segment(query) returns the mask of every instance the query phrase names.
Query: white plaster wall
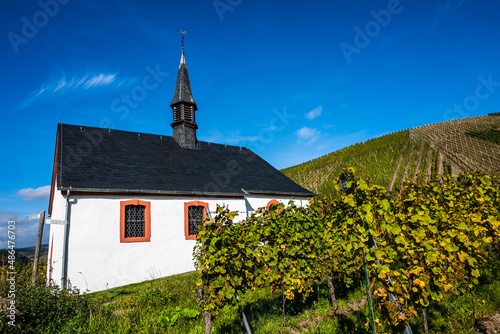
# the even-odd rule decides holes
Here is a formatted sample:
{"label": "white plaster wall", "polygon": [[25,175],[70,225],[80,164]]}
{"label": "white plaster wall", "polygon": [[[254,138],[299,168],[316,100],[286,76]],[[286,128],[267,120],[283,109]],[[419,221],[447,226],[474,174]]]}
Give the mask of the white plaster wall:
{"label": "white plaster wall", "polygon": [[[51,224],[49,230],[49,244],[48,255],[47,278],[50,284],[61,285],[62,266],[62,262],[64,230],[64,225],[55,225]],[[59,190],[55,190],[53,202],[52,213],[50,218],[58,220],[65,220],[65,208],[66,202],[65,198]]]}
{"label": "white plaster wall", "polygon": [[[113,197],[109,196],[98,198],[79,195],[70,197],[75,201],[71,206],[71,211],[68,256],[68,278],[72,285],[77,287],[82,291],[97,291],[118,286],[139,282],[149,279],[187,272],[195,269],[192,255],[195,240],[185,240],[184,229],[184,203],[194,200],[198,200],[208,203],[211,211],[215,210],[217,204],[227,204],[233,210],[244,211],[244,199],[222,199],[192,198],[184,197],[180,198],[152,196],[134,197]],[[147,242],[120,243],[120,201],[137,199],[151,202],[151,241]]]}
{"label": "white plaster wall", "polygon": [[[194,270],[193,251],[195,240],[185,240],[184,229],[184,203],[195,200],[209,203],[209,211],[215,211],[217,204],[227,206],[233,211],[240,211],[236,221],[245,219],[247,209],[255,210],[261,207],[265,207],[270,200],[275,199],[286,204],[291,198],[285,197],[274,198],[258,195],[242,198],[200,198],[161,196],[144,196],[136,197],[114,196],[99,196],[71,195],[68,253],[68,279],[72,286],[78,288],[83,292],[87,291],[92,292],[143,281],[149,279],[187,272]],[[151,214],[151,242],[120,243],[120,201],[137,199],[150,202]],[[64,226],[51,224],[49,245],[53,245],[52,249],[52,278],[58,286],[61,282],[63,242],[64,238]],[[53,219],[65,219],[65,199],[58,190],[54,196]],[[307,205],[307,198],[297,199],[299,205]]]}

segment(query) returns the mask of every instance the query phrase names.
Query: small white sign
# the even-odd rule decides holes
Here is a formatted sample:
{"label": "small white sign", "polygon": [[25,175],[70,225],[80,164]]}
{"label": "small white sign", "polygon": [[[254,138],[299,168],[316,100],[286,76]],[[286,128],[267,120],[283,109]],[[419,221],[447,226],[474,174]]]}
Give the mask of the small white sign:
{"label": "small white sign", "polygon": [[32,215],[28,216],[27,220],[28,218],[28,220],[32,220],[39,219],[40,218],[40,214],[34,214],[36,215]]}
{"label": "small white sign", "polygon": [[65,220],[60,220],[50,219],[46,219],[45,222],[47,224],[51,224],[64,225],[68,222]]}

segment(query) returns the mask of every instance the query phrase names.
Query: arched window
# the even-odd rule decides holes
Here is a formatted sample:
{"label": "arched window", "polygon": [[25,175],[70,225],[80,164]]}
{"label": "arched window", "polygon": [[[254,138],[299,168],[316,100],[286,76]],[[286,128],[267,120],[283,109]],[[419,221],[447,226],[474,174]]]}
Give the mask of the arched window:
{"label": "arched window", "polygon": [[184,222],[185,240],[191,240],[195,239],[198,232],[198,225],[201,224],[206,217],[206,212],[204,211],[208,208],[208,204],[200,201],[192,201],[190,202],[184,203]]}
{"label": "arched window", "polygon": [[[275,199],[270,200],[267,204],[266,209],[269,211],[273,210],[273,208],[277,208],[275,207],[281,203]],[[273,206],[273,204],[276,204],[276,206]]]}
{"label": "arched window", "polygon": [[135,199],[136,200],[120,201],[120,242],[149,242],[151,235],[151,225],[150,202],[142,201]]}

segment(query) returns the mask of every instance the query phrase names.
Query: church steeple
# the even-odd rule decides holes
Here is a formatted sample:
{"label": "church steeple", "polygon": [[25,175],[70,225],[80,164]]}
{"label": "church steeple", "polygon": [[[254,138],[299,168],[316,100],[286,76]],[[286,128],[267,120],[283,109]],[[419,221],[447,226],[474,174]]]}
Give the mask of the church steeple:
{"label": "church steeple", "polygon": [[192,95],[190,83],[186,64],[183,44],[182,47],[182,53],[178,73],[175,91],[173,99],[170,105],[173,111],[173,123],[171,123],[173,130],[173,136],[179,144],[181,146],[186,148],[195,149],[197,148],[196,130],[198,127],[196,123],[195,114],[197,107]]}

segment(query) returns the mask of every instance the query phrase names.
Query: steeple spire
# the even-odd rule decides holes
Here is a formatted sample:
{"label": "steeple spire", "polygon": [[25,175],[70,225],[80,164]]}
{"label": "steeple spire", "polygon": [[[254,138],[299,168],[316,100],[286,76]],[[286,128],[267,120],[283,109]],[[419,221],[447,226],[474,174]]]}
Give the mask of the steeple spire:
{"label": "steeple spire", "polygon": [[[182,48],[181,60],[179,66],[177,79],[175,91],[173,99],[170,105],[172,108],[176,104],[181,102],[188,103],[194,106],[195,110],[197,110],[196,104],[193,98],[186,64],[184,52],[184,48]],[[174,119],[175,122],[175,116]]]}
{"label": "steeple spire", "polygon": [[183,43],[185,31],[181,30],[182,36],[181,45],[182,43],[182,51],[175,90],[173,99],[170,105],[173,111],[173,122],[171,125],[174,131],[173,136],[182,147],[194,149],[197,148],[196,130],[198,127],[195,120],[195,111],[197,110],[197,106],[193,98],[186,64]]}

